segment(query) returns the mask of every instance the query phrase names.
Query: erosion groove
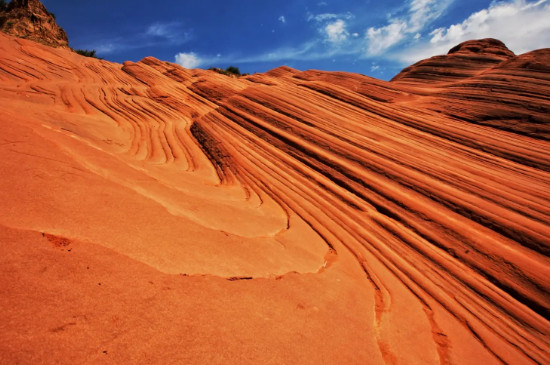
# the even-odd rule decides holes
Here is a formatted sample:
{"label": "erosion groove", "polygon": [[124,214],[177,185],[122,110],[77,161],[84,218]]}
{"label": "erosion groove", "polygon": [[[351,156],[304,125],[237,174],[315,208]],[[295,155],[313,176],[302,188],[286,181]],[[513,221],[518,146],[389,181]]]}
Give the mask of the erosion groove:
{"label": "erosion groove", "polygon": [[[315,71],[302,72],[285,67],[247,77],[231,78],[212,71],[186,69],[151,58],[122,65],[78,56],[66,49],[55,49],[0,34],[0,149],[2,153],[0,191],[0,231],[10,239],[2,268],[6,280],[23,267],[38,278],[57,278],[56,284],[30,284],[37,293],[60,292],[69,297],[62,282],[90,295],[83,308],[99,300],[100,288],[126,303],[150,303],[153,314],[140,304],[136,308],[165,330],[155,334],[156,347],[171,346],[193,329],[212,340],[201,344],[194,338],[187,361],[206,361],[202,356],[220,345],[222,333],[235,333],[236,340],[214,358],[253,363],[305,363],[295,347],[306,348],[307,360],[421,364],[479,363],[542,364],[550,362],[550,159],[550,106],[549,49],[516,56],[495,39],[467,42],[438,57],[408,67],[390,83],[355,74]],[[42,341],[58,336],[66,348],[65,334],[108,321],[115,323],[113,346],[122,351],[117,335],[145,342],[147,334],[135,334],[130,324],[139,320],[124,310],[120,322],[87,311],[86,315],[59,311],[57,321],[28,341]],[[280,346],[284,351],[268,361],[256,348],[247,361],[238,345],[255,341],[260,346]],[[0,303],[17,309],[21,297],[37,298],[10,284]],[[37,359],[29,349],[23,357],[8,349],[23,345],[15,334],[0,349],[17,362]],[[204,311],[211,316],[185,322],[174,314]],[[99,266],[98,277],[89,280],[91,262]],[[42,231],[49,244],[36,247]],[[39,316],[46,303],[28,312]],[[246,311],[249,320],[244,326],[239,319]],[[232,305],[211,304],[230,298]],[[1,316],[5,323],[14,310]],[[3,325],[3,334],[15,331]],[[163,282],[157,292],[152,283]]]}

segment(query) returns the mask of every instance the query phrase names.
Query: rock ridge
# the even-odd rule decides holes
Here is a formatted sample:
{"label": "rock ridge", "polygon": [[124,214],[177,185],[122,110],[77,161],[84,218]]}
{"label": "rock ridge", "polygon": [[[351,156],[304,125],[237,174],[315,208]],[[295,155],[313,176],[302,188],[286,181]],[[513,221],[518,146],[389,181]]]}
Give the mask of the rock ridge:
{"label": "rock ridge", "polygon": [[65,30],[56,23],[55,15],[47,10],[45,6],[38,0],[13,0],[6,5],[4,9],[0,9],[0,30],[5,33],[14,36],[38,42],[53,47],[68,47],[68,38]]}
{"label": "rock ridge", "polygon": [[504,43],[498,40],[491,38],[472,40],[466,41],[454,47],[445,55],[438,55],[418,62],[404,69],[391,80],[403,83],[415,84],[416,83],[427,83],[436,84],[455,82],[474,76],[505,61],[515,57],[514,53],[508,49]]}

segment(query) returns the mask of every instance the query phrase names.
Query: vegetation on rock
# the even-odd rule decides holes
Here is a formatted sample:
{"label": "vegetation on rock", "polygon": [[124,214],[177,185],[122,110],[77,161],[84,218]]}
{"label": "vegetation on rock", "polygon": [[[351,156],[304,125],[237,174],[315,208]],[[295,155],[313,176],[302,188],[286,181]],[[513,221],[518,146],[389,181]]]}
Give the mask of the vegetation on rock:
{"label": "vegetation on rock", "polygon": [[72,49],[72,50],[80,55],[87,57],[99,58],[100,59],[96,54],[96,50],[78,49]]}
{"label": "vegetation on rock", "polygon": [[220,68],[214,67],[209,68],[208,70],[214,71],[227,76],[238,77],[242,76],[246,76],[250,75],[246,73],[245,74],[241,74],[239,68],[235,66],[229,66],[224,70]]}

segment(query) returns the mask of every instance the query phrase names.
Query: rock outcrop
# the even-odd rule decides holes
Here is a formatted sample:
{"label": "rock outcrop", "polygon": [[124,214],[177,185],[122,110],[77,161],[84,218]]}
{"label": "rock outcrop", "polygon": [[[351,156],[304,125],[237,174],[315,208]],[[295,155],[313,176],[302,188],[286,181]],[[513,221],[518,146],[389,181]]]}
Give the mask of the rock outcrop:
{"label": "rock outcrop", "polygon": [[38,0],[12,0],[4,9],[0,9],[0,30],[5,33],[21,38],[32,40],[53,47],[68,47],[68,39],[65,31],[56,23],[54,14],[48,11],[44,5]]}
{"label": "rock outcrop", "polygon": [[498,64],[515,56],[501,41],[489,38],[488,39],[474,40],[464,42],[451,49],[447,55],[439,56],[435,56],[425,60],[420,61],[413,65],[406,68],[394,77],[392,81],[398,81],[404,83],[424,83],[428,81],[432,84],[454,82],[474,76]]}
{"label": "rock outcrop", "polygon": [[357,364],[547,364],[550,351],[550,145],[548,132],[550,100],[549,49],[514,57],[501,43],[485,40],[465,43],[435,62],[435,72],[421,62],[390,83],[351,73],[294,70],[285,66],[266,73],[233,79],[213,71],[191,70],[152,58],[120,65],[0,34],[0,241],[0,358],[7,363],[240,363],[277,364],[334,363]]}
{"label": "rock outcrop", "polygon": [[550,109],[546,98],[532,97],[548,81],[550,73],[549,65],[550,49],[543,49],[516,56],[500,41],[493,39],[483,39],[464,42],[450,50],[447,55],[433,57],[406,68],[391,81],[394,85],[406,88],[412,85],[414,92],[424,94],[424,107],[455,119],[529,136],[536,139],[550,140]]}

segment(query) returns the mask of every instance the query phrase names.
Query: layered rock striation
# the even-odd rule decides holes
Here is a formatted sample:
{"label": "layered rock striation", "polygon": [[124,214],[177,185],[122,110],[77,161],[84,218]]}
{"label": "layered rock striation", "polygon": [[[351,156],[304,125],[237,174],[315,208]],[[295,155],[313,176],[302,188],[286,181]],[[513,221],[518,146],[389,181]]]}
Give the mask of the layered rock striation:
{"label": "layered rock striation", "polygon": [[119,65],[1,34],[0,41],[0,237],[4,251],[0,258],[0,355],[10,363],[148,362],[153,363],[279,363],[533,364],[549,362],[550,219],[549,50],[540,50],[516,57],[496,40],[465,42],[445,56],[411,66],[390,82],[342,72],[300,71],[285,67],[236,79],[211,71],[191,70],[152,58]]}
{"label": "layered rock striation", "polygon": [[508,59],[514,58],[515,54],[507,48],[505,44],[498,40],[489,38],[488,39],[472,40],[464,42],[452,48],[447,55],[435,56],[425,60],[420,61],[406,68],[393,78],[392,81],[396,81],[413,84],[419,83],[424,84],[437,84],[460,81],[460,80],[474,76]]}

